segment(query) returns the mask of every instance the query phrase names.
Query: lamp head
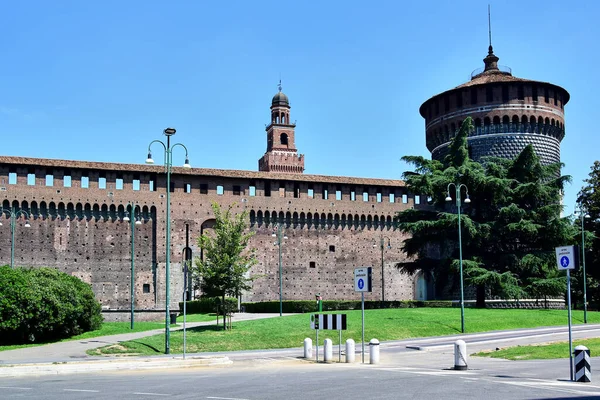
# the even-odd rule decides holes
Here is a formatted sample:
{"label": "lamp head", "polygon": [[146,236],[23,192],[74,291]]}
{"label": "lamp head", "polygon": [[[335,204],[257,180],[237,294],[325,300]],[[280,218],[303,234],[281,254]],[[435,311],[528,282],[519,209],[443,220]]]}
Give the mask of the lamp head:
{"label": "lamp head", "polygon": [[136,220],[135,225],[140,225],[143,223],[139,220]]}
{"label": "lamp head", "polygon": [[286,240],[288,239],[287,235],[284,234],[283,239],[287,239]]}
{"label": "lamp head", "polygon": [[171,136],[175,134],[177,129],[170,127],[165,129],[164,130],[163,132],[165,136]]}
{"label": "lamp head", "polygon": [[588,214],[585,214],[584,218],[589,219],[592,217]]}
{"label": "lamp head", "polygon": [[152,156],[150,152],[149,151],[148,156],[146,162],[146,164],[154,164],[154,159],[153,161]]}
{"label": "lamp head", "polygon": [[26,221],[24,227],[28,228],[31,227],[30,223],[28,222],[30,221]]}
{"label": "lamp head", "polygon": [[1,221],[0,224],[1,227],[3,225]]}
{"label": "lamp head", "polygon": [[449,202],[453,200],[452,199],[449,194],[448,195],[445,199],[445,201]]}
{"label": "lamp head", "polygon": [[124,222],[129,222],[130,220],[129,216],[125,216],[123,219]]}
{"label": "lamp head", "polygon": [[467,194],[466,200],[465,198],[464,203],[468,203],[467,204],[471,202],[471,201],[468,195]]}
{"label": "lamp head", "polygon": [[191,168],[191,166],[189,162],[189,160],[186,156],[185,162],[183,166],[183,168],[189,168],[187,169]]}

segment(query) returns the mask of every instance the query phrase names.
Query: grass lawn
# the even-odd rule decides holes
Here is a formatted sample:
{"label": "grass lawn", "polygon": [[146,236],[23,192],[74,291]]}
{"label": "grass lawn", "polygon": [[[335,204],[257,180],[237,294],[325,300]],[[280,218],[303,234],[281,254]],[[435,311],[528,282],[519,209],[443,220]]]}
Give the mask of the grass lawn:
{"label": "grass lawn", "polygon": [[[540,345],[518,346],[494,351],[472,354],[475,356],[498,358],[502,358],[510,360],[523,360],[546,359],[569,358],[569,342],[556,342]],[[600,338],[577,340],[573,341],[573,349],[579,345],[586,346],[590,351],[591,356],[597,356],[600,352]]]}
{"label": "grass lawn", "polygon": [[[232,331],[223,331],[215,325],[194,328],[187,331],[187,353],[199,352],[301,347],[305,337],[314,338],[316,333],[310,329],[309,314],[296,315],[259,320],[234,322]],[[421,337],[449,335],[460,333],[460,309],[430,308],[365,310],[365,340],[376,338],[382,341]],[[523,310],[465,309],[465,326],[468,333],[543,326],[567,325],[567,310]],[[129,342],[123,342],[118,353],[127,353],[148,355],[161,354],[164,349],[164,333]],[[361,337],[361,310],[345,311],[348,316],[348,330],[342,333],[342,341],[351,338],[358,342]],[[170,333],[170,353],[182,353],[183,336],[181,331]],[[338,333],[331,331],[321,331],[320,340],[331,338],[334,344],[338,344]],[[600,312],[588,312],[589,323],[600,323]],[[583,311],[573,311],[573,324],[583,323]],[[89,354],[97,355],[103,353],[92,350]],[[110,353],[118,352],[113,348]]]}
{"label": "grass lawn", "polygon": [[[149,322],[135,321],[133,330],[130,329],[130,321],[125,322],[104,322],[100,329],[83,333],[83,334],[60,340],[56,342],[87,339],[104,336],[114,335],[135,332],[139,332],[157,329],[164,329],[165,325],[164,322]],[[216,316],[213,314],[197,314],[193,315],[188,315],[186,321],[189,322],[199,322],[216,320]],[[55,342],[46,342],[44,343],[37,343],[21,345],[0,346],[0,351],[10,350],[29,347],[38,346]],[[183,324],[183,316],[177,318],[178,325]]]}

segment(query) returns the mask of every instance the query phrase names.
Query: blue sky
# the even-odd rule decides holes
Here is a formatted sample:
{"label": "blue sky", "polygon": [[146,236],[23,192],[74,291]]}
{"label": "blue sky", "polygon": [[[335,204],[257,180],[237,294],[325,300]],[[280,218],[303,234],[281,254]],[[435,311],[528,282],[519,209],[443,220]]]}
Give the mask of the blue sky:
{"label": "blue sky", "polygon": [[[241,1],[218,2],[198,1],[54,1],[7,2],[2,8],[0,39],[3,61],[0,65],[0,154],[22,156],[111,162],[144,163],[148,142],[162,138],[162,130],[169,125],[177,129],[176,139],[188,146],[193,167],[254,170],[266,147],[265,124],[269,122],[269,107],[280,77],[291,104],[291,120],[297,120],[296,145],[306,158],[306,173],[399,179],[408,166],[399,160],[402,155],[430,155],[425,146],[424,122],[417,110],[427,98],[467,81],[487,53],[487,1],[374,2],[332,1],[323,2]],[[568,214],[593,162],[600,158],[597,116],[599,54],[596,40],[600,35],[597,19],[599,5],[594,2],[534,1],[491,1],[494,50],[502,65],[510,66],[515,76],[554,83],[570,91],[571,100],[565,108],[567,132],[562,144],[562,160],[574,182],[566,189],[565,206]],[[183,154],[174,154],[175,163],[183,162]]]}

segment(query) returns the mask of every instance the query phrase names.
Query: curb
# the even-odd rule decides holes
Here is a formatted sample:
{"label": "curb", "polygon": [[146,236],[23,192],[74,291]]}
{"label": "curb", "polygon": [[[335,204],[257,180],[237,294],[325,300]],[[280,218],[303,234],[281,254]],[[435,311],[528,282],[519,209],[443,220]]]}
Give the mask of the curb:
{"label": "curb", "polygon": [[38,376],[43,375],[78,374],[82,374],[103,371],[142,370],[173,368],[190,368],[232,364],[232,361],[226,356],[219,357],[193,357],[185,359],[138,359],[83,361],[58,363],[26,364],[14,364],[0,365],[0,377]]}

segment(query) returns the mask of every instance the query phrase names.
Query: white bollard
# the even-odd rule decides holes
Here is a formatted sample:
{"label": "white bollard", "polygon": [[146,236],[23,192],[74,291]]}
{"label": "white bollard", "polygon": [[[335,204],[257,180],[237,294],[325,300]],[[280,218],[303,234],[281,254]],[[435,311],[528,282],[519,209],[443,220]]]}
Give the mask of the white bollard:
{"label": "white bollard", "polygon": [[454,348],[454,359],[455,357],[454,366],[454,370],[467,370],[467,354],[466,343],[462,340],[456,340]]}
{"label": "white bollard", "polygon": [[370,349],[370,364],[377,364],[379,363],[380,355],[380,342],[376,339],[372,339],[369,343]]}
{"label": "white bollard", "polygon": [[347,339],[346,344],[346,363],[351,363],[355,362],[355,343],[353,339]]}
{"label": "white bollard", "polygon": [[590,350],[586,347],[582,345],[578,345],[574,350],[575,376],[575,382],[591,382],[591,375],[590,354]]}
{"label": "white bollard", "polygon": [[332,360],[332,340],[330,339],[325,339],[324,344],[324,362],[331,362]]}
{"label": "white bollard", "polygon": [[312,340],[309,338],[305,338],[304,341],[304,358],[307,359],[311,359],[312,357]]}

